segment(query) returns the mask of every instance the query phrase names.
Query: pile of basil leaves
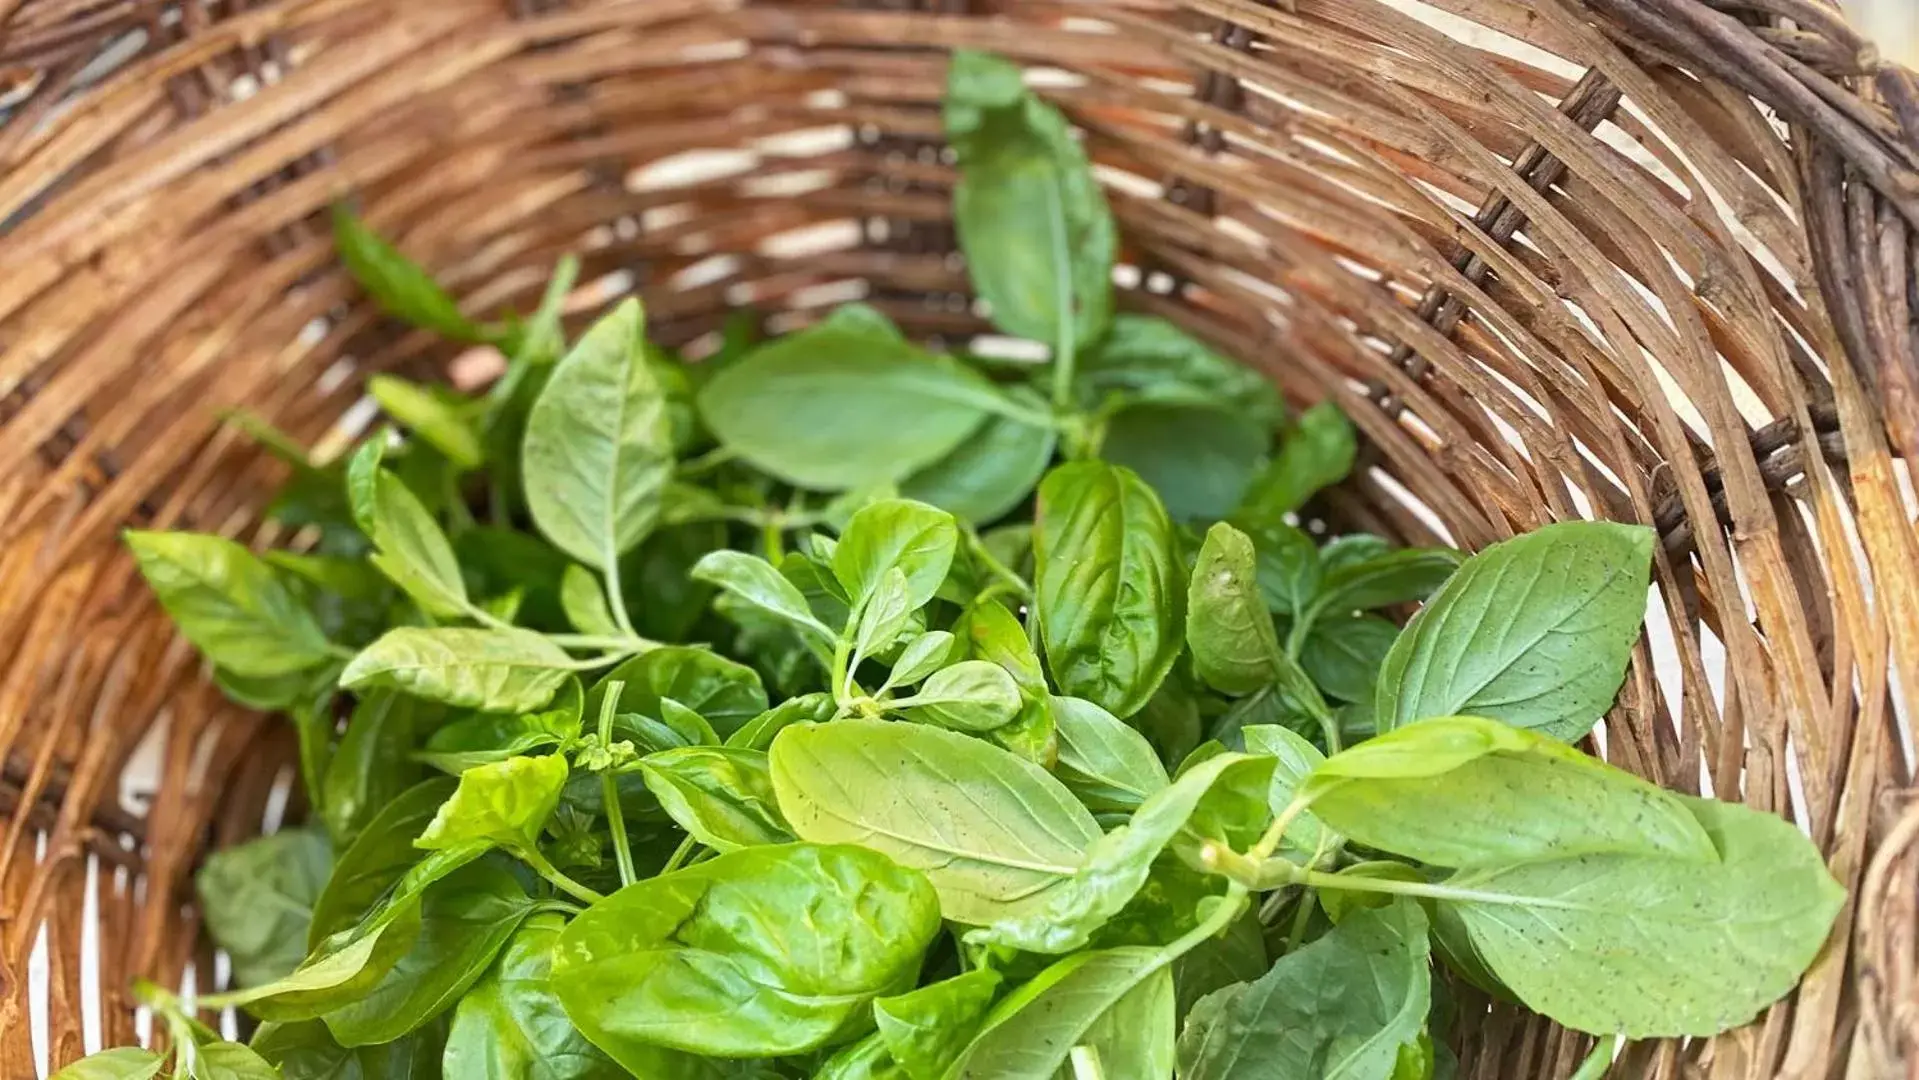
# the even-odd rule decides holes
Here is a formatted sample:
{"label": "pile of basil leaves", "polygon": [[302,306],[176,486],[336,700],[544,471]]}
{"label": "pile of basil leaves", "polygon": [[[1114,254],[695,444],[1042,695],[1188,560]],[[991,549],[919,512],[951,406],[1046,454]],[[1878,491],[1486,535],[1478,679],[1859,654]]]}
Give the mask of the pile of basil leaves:
{"label": "pile of basil leaves", "polygon": [[[173,1049],[110,1049],[60,1073],[67,1078],[194,1076],[904,1080],[1410,1080],[1447,1074],[1445,965],[1459,978],[1609,1041],[1618,1037],[1705,1036],[1743,1023],[1792,988],[1825,940],[1843,897],[1812,844],[1777,816],[1667,792],[1572,749],[1613,703],[1646,612],[1651,534],[1622,524],[1560,523],[1461,558],[1356,534],[1317,539],[1289,522],[1310,496],[1351,469],[1354,435],[1337,411],[1318,407],[1289,422],[1270,386],[1163,320],[1114,312],[1115,222],[1070,127],[999,59],[958,55],[944,112],[959,169],[954,214],[974,284],[998,329],[1049,347],[1044,365],[931,353],[862,304],[770,342],[734,323],[714,356],[692,364],[646,342],[640,305],[625,301],[567,346],[559,318],[577,269],[565,262],[532,317],[482,325],[349,214],[336,220],[342,259],[387,311],[449,338],[500,346],[507,374],[481,397],[382,376],[370,386],[390,422],[336,463],[318,463],[259,423],[250,426],[294,471],[271,512],[298,544],[261,555],[213,534],[137,532],[126,538],[160,600],[233,698],[296,722],[309,823],[211,856],[198,877],[207,926],[231,962],[231,988],[189,1001],[142,983]],[[243,1046],[200,1019],[232,1006],[264,1022]],[[1426,599],[1404,630],[1381,615]]]}

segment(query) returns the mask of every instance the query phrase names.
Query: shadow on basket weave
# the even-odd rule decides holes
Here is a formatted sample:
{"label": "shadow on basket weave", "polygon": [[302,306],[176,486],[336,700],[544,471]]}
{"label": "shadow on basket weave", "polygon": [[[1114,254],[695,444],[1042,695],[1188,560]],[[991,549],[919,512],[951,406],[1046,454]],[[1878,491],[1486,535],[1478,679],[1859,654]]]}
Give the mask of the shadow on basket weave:
{"label": "shadow on basket weave", "polygon": [[[1657,526],[1656,611],[1602,745],[1609,760],[1679,791],[1709,791],[1792,817],[1822,847],[1853,900],[1802,988],[1752,1026],[1706,1042],[1633,1044],[1613,1076],[1884,1078],[1919,1071],[1919,817],[1909,691],[1919,684],[1919,543],[1906,461],[1919,453],[1919,88],[1818,0],[1210,0],[1073,3],[446,0],[418,5],[319,0],[207,5],[0,0],[0,814],[0,1075],[24,1078],[137,1036],[129,980],[209,979],[218,962],[196,931],[190,876],[203,852],[252,835],[284,814],[292,732],[225,702],[155,605],[114,536],[122,527],[195,528],[264,543],[275,537],[260,515],[283,470],[220,420],[242,406],[310,442],[327,439],[375,370],[441,375],[455,356],[379,317],[335,264],[322,211],[346,192],[476,309],[529,308],[557,255],[577,249],[604,296],[643,289],[655,337],[672,346],[709,334],[741,302],[794,324],[861,293],[916,336],[960,341],[985,329],[962,294],[937,109],[948,48],[987,48],[1041,69],[1038,85],[1083,128],[1123,231],[1127,306],[1168,317],[1271,375],[1292,402],[1338,400],[1366,437],[1362,470],[1312,509],[1331,526],[1472,549],[1551,520],[1595,515]],[[1509,1008],[1464,1000],[1463,1077],[1564,1076],[1591,1043]]]}

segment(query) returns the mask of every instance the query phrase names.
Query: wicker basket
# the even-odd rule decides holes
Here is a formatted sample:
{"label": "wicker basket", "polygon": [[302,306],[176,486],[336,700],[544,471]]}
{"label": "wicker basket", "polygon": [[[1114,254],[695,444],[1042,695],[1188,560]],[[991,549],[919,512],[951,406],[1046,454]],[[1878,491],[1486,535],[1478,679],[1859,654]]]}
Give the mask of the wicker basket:
{"label": "wicker basket", "polygon": [[[1710,791],[1793,816],[1823,847],[1854,900],[1801,991],[1754,1026],[1711,1041],[1631,1046],[1615,1077],[1919,1077],[1919,792],[1910,786],[1919,670],[1919,544],[1905,459],[1919,461],[1919,82],[1885,66],[1823,0],[979,0],[845,4],[799,0],[280,0],[0,0],[0,815],[0,1074],[12,1079],[136,1037],[128,980],[214,979],[216,960],[197,934],[189,877],[199,856],[277,818],[293,752],[288,727],[225,704],[141,585],[114,534],[125,525],[207,528],[258,541],[279,468],[219,419],[242,404],[310,440],[326,436],[376,369],[445,374],[451,354],[378,318],[335,265],[319,211],[346,193],[480,309],[529,304],[558,253],[586,251],[588,307],[638,283],[663,341],[694,343],[740,302],[792,323],[862,291],[920,336],[977,333],[953,244],[937,111],[947,47],[989,48],[1042,68],[1041,86],[1080,122],[1111,189],[1136,281],[1123,302],[1170,317],[1269,372],[1295,402],[1337,398],[1370,440],[1359,477],[1315,510],[1335,525],[1476,547],[1554,518],[1597,514],[1659,527],[1656,619],[1602,740],[1609,758],[1673,788]],[[1468,1078],[1562,1076],[1588,1044],[1516,1011],[1466,999],[1459,1046]]]}

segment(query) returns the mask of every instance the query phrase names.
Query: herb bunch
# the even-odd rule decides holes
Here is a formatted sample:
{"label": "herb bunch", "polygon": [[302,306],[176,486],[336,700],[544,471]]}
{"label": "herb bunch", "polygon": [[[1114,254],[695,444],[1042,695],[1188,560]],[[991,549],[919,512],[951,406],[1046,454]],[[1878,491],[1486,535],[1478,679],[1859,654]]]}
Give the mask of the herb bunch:
{"label": "herb bunch", "polygon": [[[472,323],[431,279],[346,213],[336,220],[342,259],[388,311],[451,338],[500,346],[507,374],[478,398],[383,377],[370,386],[390,421],[341,462],[317,463],[262,424],[247,422],[294,471],[272,511],[301,544],[262,555],[210,534],[133,532],[126,538],[161,601],[234,699],[293,718],[312,822],[212,856],[199,879],[207,924],[232,961],[234,988],[187,1001],[142,984],[175,1050],[111,1049],[64,1070],[62,1077],[419,1077],[894,1080],[1418,1079],[1447,1073],[1443,964],[1461,979],[1601,1037],[1709,1035],[1742,1023],[1792,988],[1823,942],[1843,897],[1810,842],[1773,815],[1666,792],[1574,749],[1617,695],[1645,610],[1652,542],[1645,528],[1586,522],[1552,525],[1467,558],[1351,534],[1320,542],[1291,522],[1305,502],[1352,467],[1353,432],[1326,406],[1288,422],[1272,389],[1167,322],[1113,311],[1114,221],[1069,126],[998,59],[960,54],[944,112],[961,171],[954,214],[976,288],[1000,330],[1050,346],[1042,366],[922,351],[870,306],[845,306],[812,328],[760,343],[736,324],[715,356],[692,364],[646,342],[640,305],[626,301],[567,346],[559,317],[577,270],[565,262],[530,319]],[[247,1046],[225,1041],[197,1016],[234,1006],[264,1021]],[[1381,614],[1426,600],[1403,630]]]}

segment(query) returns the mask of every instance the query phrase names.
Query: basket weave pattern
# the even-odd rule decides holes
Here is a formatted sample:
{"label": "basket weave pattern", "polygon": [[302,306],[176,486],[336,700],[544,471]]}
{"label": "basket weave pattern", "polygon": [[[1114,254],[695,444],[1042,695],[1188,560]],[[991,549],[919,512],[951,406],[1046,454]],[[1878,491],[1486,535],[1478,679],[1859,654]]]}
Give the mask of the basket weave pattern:
{"label": "basket weave pattern", "polygon": [[[600,296],[642,288],[657,339],[695,343],[741,302],[795,323],[861,292],[917,336],[956,339],[981,331],[954,248],[938,111],[946,48],[985,48],[1044,69],[1042,87],[1085,128],[1139,277],[1122,302],[1169,317],[1269,373],[1295,403],[1337,399],[1368,440],[1357,478],[1313,508],[1330,526],[1474,548],[1553,519],[1597,515],[1658,526],[1657,617],[1603,735],[1606,757],[1665,785],[1775,809],[1807,827],[1854,898],[1802,990],[1751,1027],[1713,1040],[1631,1046],[1617,1077],[1919,1077],[1919,806],[1910,751],[1919,681],[1919,541],[1902,457],[1919,461],[1919,82],[1877,58],[1823,0],[964,0],[854,4],[727,0],[279,0],[0,0],[0,914],[0,1077],[24,1077],[134,1036],[128,979],[211,979],[215,960],[197,933],[190,877],[203,851],[257,833],[294,756],[289,728],[226,704],[151,600],[115,537],[120,527],[196,527],[263,544],[280,538],[259,516],[282,471],[219,417],[242,406],[312,442],[328,434],[379,369],[443,377],[449,352],[380,318],[334,264],[321,210],[345,195],[479,311],[530,306],[556,256],[577,249]],[[1518,1011],[1462,996],[1463,1077],[1563,1076],[1590,1044]],[[676,172],[651,167],[691,151],[720,151]]]}

